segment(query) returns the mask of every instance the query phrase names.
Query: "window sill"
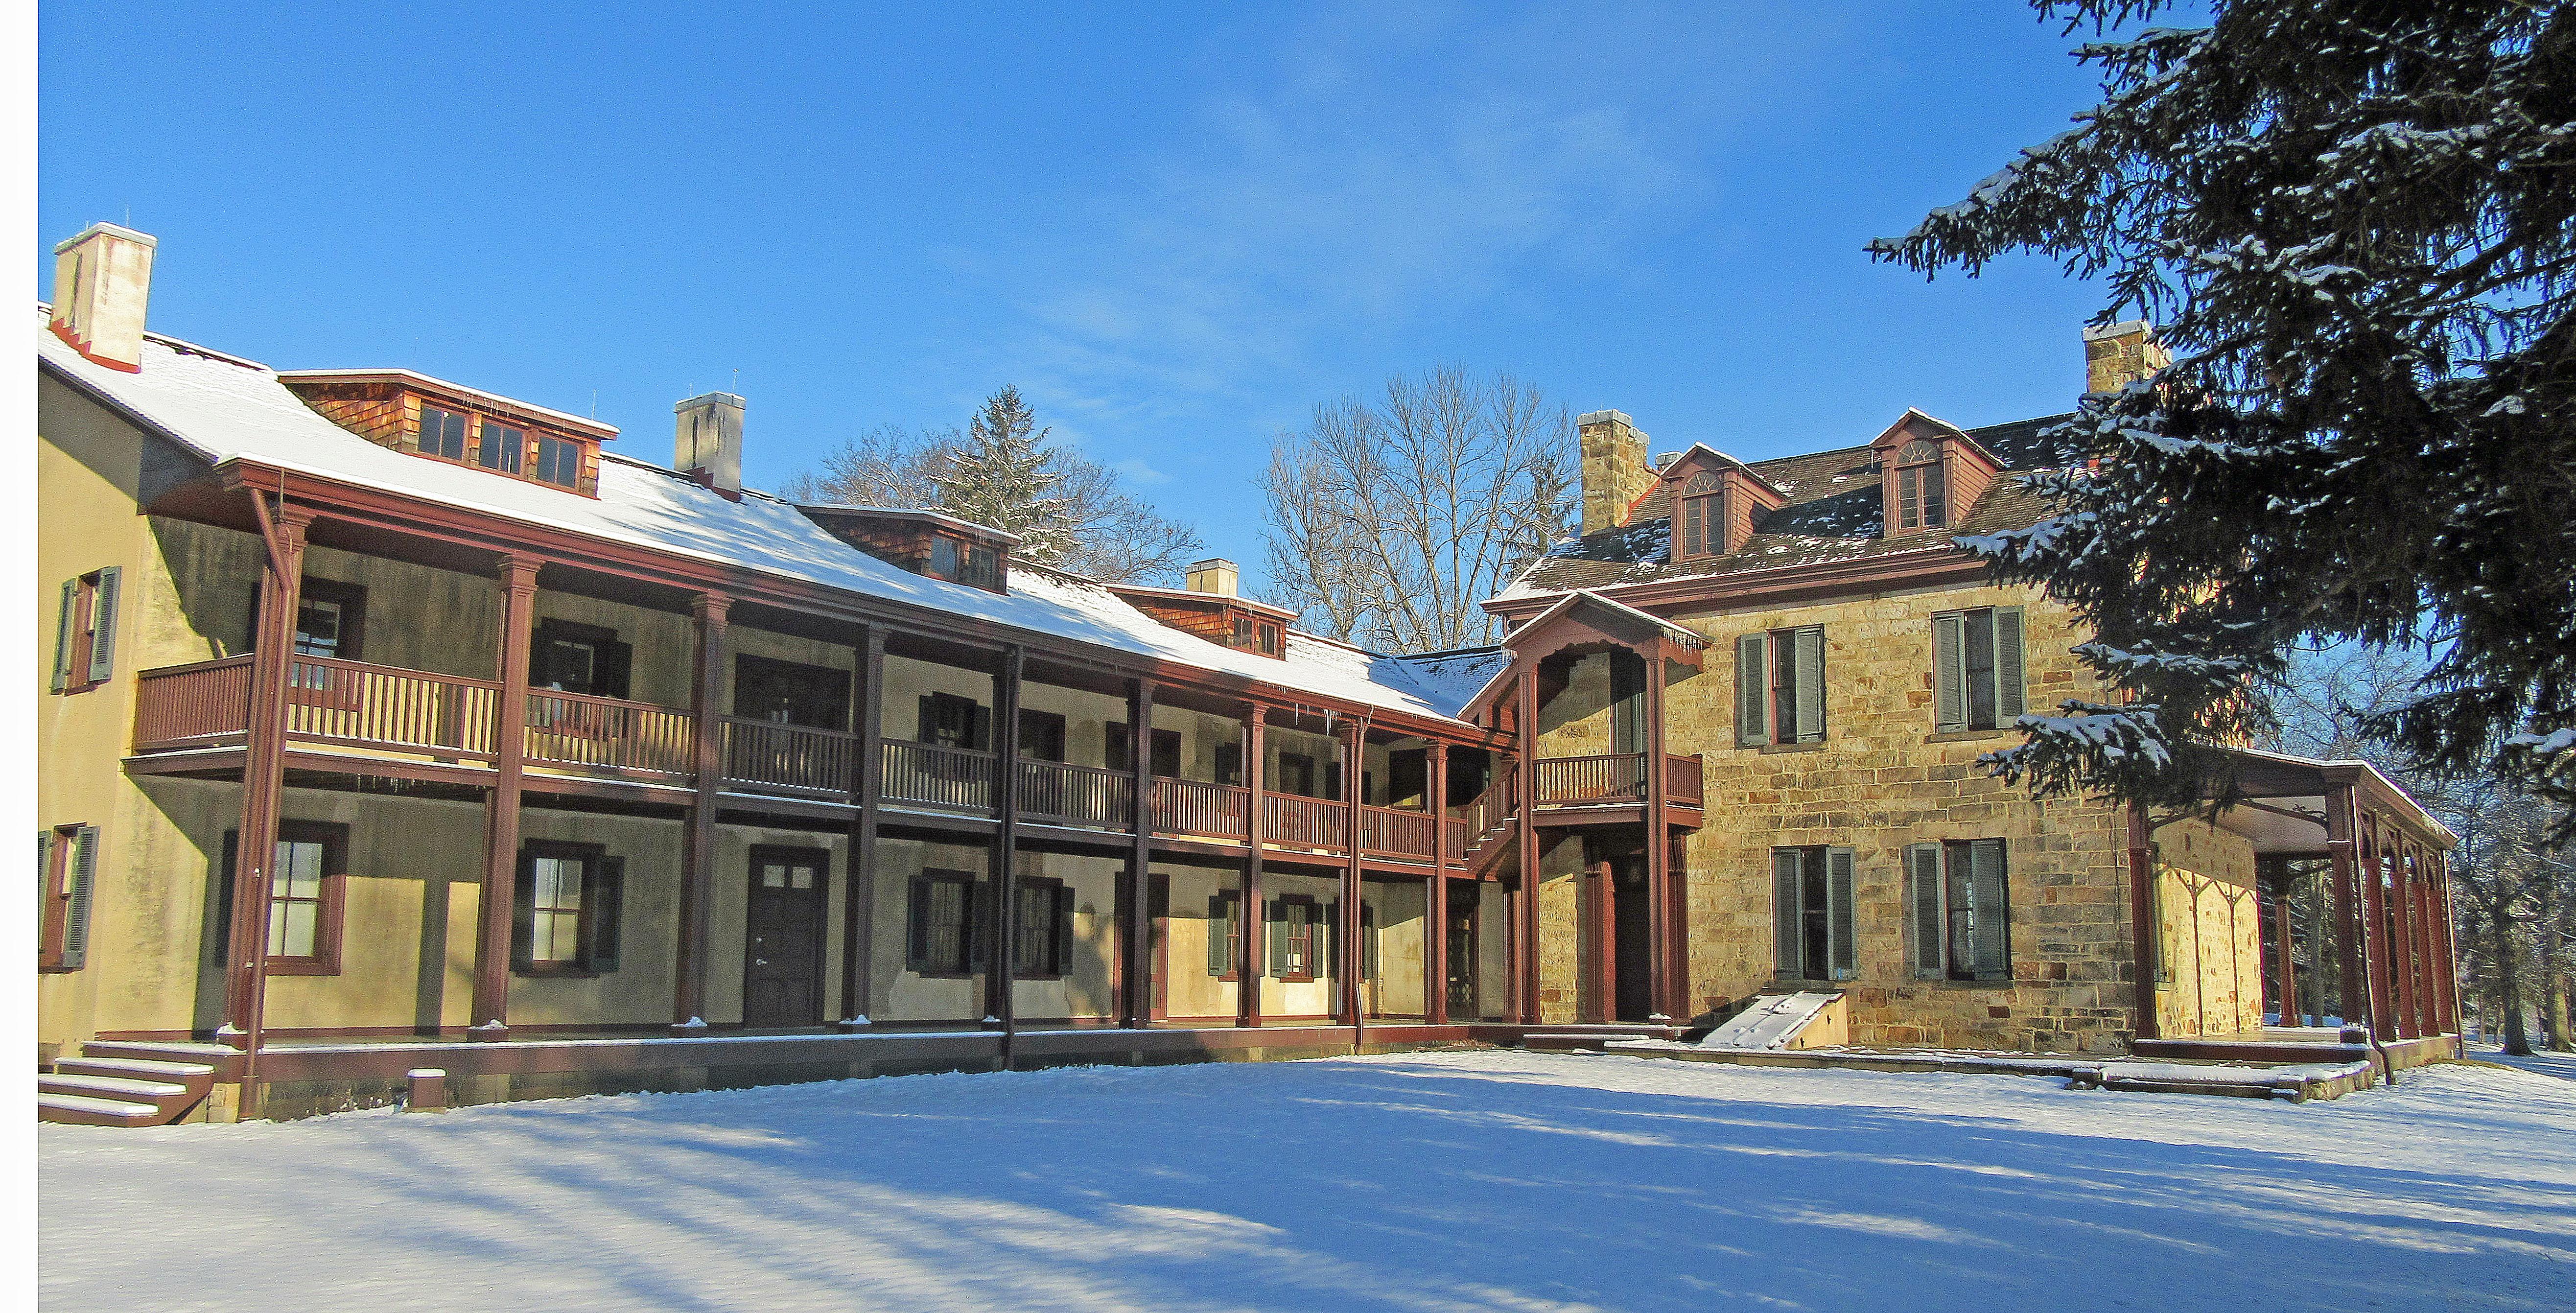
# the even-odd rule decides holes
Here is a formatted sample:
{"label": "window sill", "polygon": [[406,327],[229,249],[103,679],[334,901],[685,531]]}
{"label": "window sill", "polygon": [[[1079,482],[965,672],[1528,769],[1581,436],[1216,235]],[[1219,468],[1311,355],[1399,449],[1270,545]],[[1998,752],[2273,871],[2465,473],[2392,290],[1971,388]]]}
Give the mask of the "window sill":
{"label": "window sill", "polygon": [[2018,980],[2007,978],[1986,980],[1921,977],[1917,976],[1909,979],[1912,984],[1972,990],[1985,989],[2012,988],[2018,985]]}
{"label": "window sill", "polygon": [[2016,734],[2017,730],[2008,728],[1979,729],[1936,732],[1926,737],[1924,743],[1931,744],[1987,740],[2008,737]]}
{"label": "window sill", "polygon": [[1757,750],[1763,754],[1802,753],[1822,751],[1826,745],[1822,739],[1814,742],[1808,742],[1760,745]]}
{"label": "window sill", "polygon": [[270,958],[263,971],[268,975],[293,976],[336,976],[340,974],[340,964],[335,960],[296,958]]}
{"label": "window sill", "polygon": [[1012,977],[1015,982],[1055,982],[1065,979],[1065,973],[1058,971],[1015,971]]}
{"label": "window sill", "polygon": [[513,975],[523,978],[594,978],[601,973],[589,967],[567,964],[533,964],[513,967]]}
{"label": "window sill", "polygon": [[928,969],[909,966],[905,969],[912,974],[925,979],[962,980],[974,979],[981,976],[984,972],[971,970],[966,971],[954,970]]}

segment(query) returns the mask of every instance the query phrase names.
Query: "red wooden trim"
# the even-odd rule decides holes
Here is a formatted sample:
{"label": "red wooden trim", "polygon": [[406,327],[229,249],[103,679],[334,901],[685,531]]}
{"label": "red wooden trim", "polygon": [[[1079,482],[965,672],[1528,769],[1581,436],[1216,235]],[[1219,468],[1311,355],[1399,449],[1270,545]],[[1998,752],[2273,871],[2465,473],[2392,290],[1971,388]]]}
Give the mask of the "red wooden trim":
{"label": "red wooden trim", "polygon": [[1449,852],[1447,745],[1434,740],[1428,747],[1427,786],[1426,800],[1435,819],[1433,871],[1426,877],[1426,906],[1423,980],[1425,1020],[1434,1025],[1448,1022],[1447,901],[1448,868],[1454,855]]}
{"label": "red wooden trim", "polygon": [[2161,1035],[2156,1003],[2158,913],[2156,906],[2155,873],[2147,813],[2142,805],[2133,803],[2126,809],[2127,859],[2132,933],[2134,1034],[2137,1039],[2155,1039]]}
{"label": "red wooden trim", "polygon": [[872,624],[860,634],[860,713],[852,801],[859,809],[850,830],[851,872],[844,908],[844,973],[840,1015],[847,1022],[863,1022],[872,1006],[873,936],[882,760],[885,630]]}
{"label": "red wooden trim", "polygon": [[533,605],[541,563],[531,555],[511,555],[503,558],[500,579],[503,594],[502,641],[497,679],[502,690],[496,706],[494,782],[487,798],[487,845],[480,897],[475,986],[470,1019],[477,1033],[496,1038],[505,1037],[525,752],[530,650],[533,636]]}
{"label": "red wooden trim", "polygon": [[1239,892],[1238,921],[1244,928],[1238,943],[1237,1025],[1256,1026],[1261,1022],[1260,982],[1263,976],[1266,935],[1264,908],[1261,894],[1266,816],[1266,706],[1252,702],[1244,708],[1243,761],[1246,795],[1246,828],[1247,846]]}
{"label": "red wooden trim", "polygon": [[[243,1046],[245,1082],[255,1073],[264,1011],[267,959],[268,897],[283,786],[287,703],[285,694],[286,670],[292,647],[306,531],[313,519],[310,511],[288,505],[282,493],[273,513],[264,495],[254,491],[251,504],[265,544],[261,596],[243,760],[239,858],[236,865],[226,1016],[232,1040]],[[246,1085],[243,1114],[256,1116],[257,1098]]]}

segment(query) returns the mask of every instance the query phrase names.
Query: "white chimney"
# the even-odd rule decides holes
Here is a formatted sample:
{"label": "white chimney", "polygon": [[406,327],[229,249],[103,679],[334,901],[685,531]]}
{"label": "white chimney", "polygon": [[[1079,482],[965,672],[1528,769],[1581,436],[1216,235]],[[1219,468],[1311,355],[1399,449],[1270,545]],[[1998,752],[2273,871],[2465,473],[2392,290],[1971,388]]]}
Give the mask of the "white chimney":
{"label": "white chimney", "polygon": [[1238,596],[1239,576],[1236,563],[1224,558],[1210,558],[1189,565],[1186,570],[1186,589],[1191,592],[1230,597]]}
{"label": "white chimney", "polygon": [[677,403],[674,468],[723,495],[739,501],[742,489],[741,470],[745,401],[739,396],[717,391]]}
{"label": "white chimney", "polygon": [[139,372],[152,265],[157,238],[113,224],[99,223],[55,247],[57,280],[49,325],[56,334],[97,364],[126,372]]}

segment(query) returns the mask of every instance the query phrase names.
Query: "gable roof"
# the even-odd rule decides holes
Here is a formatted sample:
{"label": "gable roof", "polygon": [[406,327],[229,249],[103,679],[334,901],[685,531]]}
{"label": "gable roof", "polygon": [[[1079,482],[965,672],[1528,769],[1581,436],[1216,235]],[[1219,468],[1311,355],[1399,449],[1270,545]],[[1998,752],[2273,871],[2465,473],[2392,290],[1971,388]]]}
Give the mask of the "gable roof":
{"label": "gable roof", "polygon": [[[1496,598],[1502,600],[1900,554],[1956,552],[1949,538],[2029,526],[2047,514],[2046,503],[2009,477],[2000,477],[1951,525],[1952,535],[1883,537],[1884,498],[1873,443],[1750,463],[1744,468],[1782,493],[1784,506],[1754,514],[1754,532],[1735,553],[1673,563],[1670,488],[1660,481],[1637,500],[1626,525],[1559,541]],[[2009,473],[2056,467],[2064,461],[2046,434],[2073,415],[2063,414],[1958,430]],[[1899,424],[1921,413],[1909,410]]]}
{"label": "gable roof", "polygon": [[42,306],[36,323],[41,369],[216,466],[236,461],[287,469],[536,526],[987,621],[993,624],[1235,677],[1284,690],[1420,716],[1456,719],[1455,680],[1407,662],[1291,631],[1283,659],[1236,651],[1156,622],[1096,582],[1048,570],[1012,568],[1008,596],[912,574],[849,547],[784,499],[747,489],[738,503],[671,470],[603,453],[597,497],[387,449],[339,427],[306,406],[267,366],[147,333],[139,373],[97,366],[47,331]]}

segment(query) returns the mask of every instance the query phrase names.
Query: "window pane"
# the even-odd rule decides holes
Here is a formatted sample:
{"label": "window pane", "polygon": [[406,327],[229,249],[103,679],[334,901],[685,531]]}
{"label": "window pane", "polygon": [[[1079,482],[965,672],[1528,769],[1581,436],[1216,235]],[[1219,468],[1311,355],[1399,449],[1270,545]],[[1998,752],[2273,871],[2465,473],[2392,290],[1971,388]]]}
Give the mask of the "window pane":
{"label": "window pane", "polygon": [[338,655],[340,645],[343,619],[341,604],[335,601],[304,599],[299,602],[298,625],[294,649],[300,655],[331,657]]}
{"label": "window pane", "polygon": [[765,888],[785,888],[787,883],[785,868],[777,865],[763,865],[761,872],[761,885]]}
{"label": "window pane", "polygon": [[578,445],[542,433],[537,436],[537,461],[534,474],[537,479],[569,487],[578,481],[580,453]]}
{"label": "window pane", "polygon": [[1900,528],[1913,528],[1919,526],[1918,491],[1917,471],[1913,469],[1898,470],[1898,511]]}
{"label": "window pane", "polygon": [[1946,486],[1944,468],[1939,465],[1930,465],[1923,469],[1922,520],[1924,527],[1938,527],[1946,524]]}
{"label": "window pane", "polygon": [[799,890],[809,890],[813,888],[814,872],[811,868],[797,867],[790,871],[790,887]]}
{"label": "window pane", "polygon": [[312,957],[315,951],[319,906],[316,902],[291,902],[274,909],[284,913],[284,933],[281,940],[272,946],[271,954],[292,957]]}
{"label": "window pane", "polygon": [[525,430],[485,420],[481,425],[482,435],[478,457],[484,467],[512,473],[519,472],[528,436]]}
{"label": "window pane", "polygon": [[1969,728],[1988,729],[1996,727],[1993,626],[1991,609],[1982,609],[1965,613],[1963,635],[1965,689]]}
{"label": "window pane", "polygon": [[424,404],[421,409],[420,448],[425,453],[453,460],[464,460],[466,445],[466,422],[463,414]]}

